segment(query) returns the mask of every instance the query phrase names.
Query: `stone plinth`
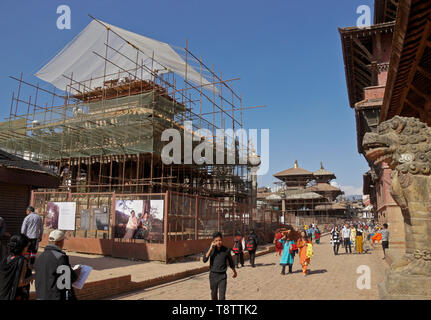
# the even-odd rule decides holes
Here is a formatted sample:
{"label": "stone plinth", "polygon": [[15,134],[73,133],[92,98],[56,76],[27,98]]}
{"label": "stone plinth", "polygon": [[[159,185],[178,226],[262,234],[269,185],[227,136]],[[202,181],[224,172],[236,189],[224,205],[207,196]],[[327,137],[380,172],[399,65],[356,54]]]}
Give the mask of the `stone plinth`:
{"label": "stone plinth", "polygon": [[431,300],[431,277],[411,275],[404,275],[396,273],[391,270],[387,270],[385,275],[385,279],[379,286],[379,294],[381,299],[386,300]]}

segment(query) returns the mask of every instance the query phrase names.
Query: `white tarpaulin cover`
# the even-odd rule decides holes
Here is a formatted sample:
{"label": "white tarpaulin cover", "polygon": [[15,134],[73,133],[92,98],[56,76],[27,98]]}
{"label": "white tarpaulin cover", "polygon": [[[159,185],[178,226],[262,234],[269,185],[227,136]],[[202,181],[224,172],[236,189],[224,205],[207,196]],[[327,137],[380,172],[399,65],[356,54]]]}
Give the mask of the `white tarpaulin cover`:
{"label": "white tarpaulin cover", "polygon": [[[143,63],[148,69],[157,70],[158,74],[168,72],[167,68],[185,78],[186,65],[184,60],[167,44],[120,28],[103,22],[104,25],[94,20],[88,25],[50,61],[39,71],[35,75],[39,78],[50,83],[61,90],[66,90],[71,83],[69,77],[90,87],[90,78],[92,89],[103,86],[103,77],[106,64],[106,74],[105,81],[125,77],[131,78],[135,73],[137,60],[139,66]],[[201,80],[200,74],[187,65],[187,80],[199,85]],[[141,75],[141,68],[136,72],[137,78],[150,79],[151,75],[144,70]],[[108,47],[107,58],[110,62],[105,62],[106,43],[115,50]],[[141,50],[139,52],[121,38],[123,38]],[[115,32],[109,32],[107,40],[107,30],[105,25]],[[202,79],[202,84],[208,84],[208,80]],[[156,63],[152,61],[153,53]],[[206,89],[212,89],[212,86],[207,86]],[[130,74],[123,70],[128,70]]]}

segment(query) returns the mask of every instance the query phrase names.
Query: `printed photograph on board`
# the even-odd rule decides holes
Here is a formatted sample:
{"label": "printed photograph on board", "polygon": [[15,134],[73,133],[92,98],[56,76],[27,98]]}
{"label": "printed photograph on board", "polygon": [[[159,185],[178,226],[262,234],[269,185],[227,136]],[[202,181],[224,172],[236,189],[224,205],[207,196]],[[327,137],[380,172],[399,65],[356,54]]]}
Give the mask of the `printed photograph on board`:
{"label": "printed photograph on board", "polygon": [[163,240],[163,219],[164,205],[163,200],[116,200],[115,225],[115,237],[125,239],[138,239],[152,241],[159,241]]}
{"label": "printed photograph on board", "polygon": [[59,210],[60,210],[58,205],[54,202],[48,202],[47,205],[47,213],[45,217],[45,226],[50,229],[58,229]]}
{"label": "printed photograph on board", "polygon": [[47,202],[47,213],[45,219],[45,226],[51,229],[55,229],[71,231],[75,230],[76,202]]}
{"label": "printed photograph on board", "polygon": [[109,211],[108,207],[104,206],[105,207],[98,208],[94,208],[93,211],[93,229],[98,230],[104,231],[108,231],[109,229]]}

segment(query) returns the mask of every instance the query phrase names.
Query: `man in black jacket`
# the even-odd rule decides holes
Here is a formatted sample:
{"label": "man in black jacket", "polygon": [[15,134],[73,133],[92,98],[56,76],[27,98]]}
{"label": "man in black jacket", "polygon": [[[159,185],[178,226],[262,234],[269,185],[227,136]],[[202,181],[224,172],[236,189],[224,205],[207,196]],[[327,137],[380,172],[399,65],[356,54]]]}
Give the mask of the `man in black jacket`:
{"label": "man in black jacket", "polygon": [[36,297],[37,300],[76,300],[76,298],[72,285],[79,277],[80,269],[74,270],[70,266],[68,257],[62,249],[64,245],[65,231],[55,230],[49,234],[49,243],[45,248],[43,252],[36,261],[35,266],[36,276],[35,274]]}
{"label": "man in black jacket", "polygon": [[225,300],[226,289],[227,285],[227,263],[233,271],[233,278],[237,278],[237,274],[230,250],[227,247],[223,246],[222,235],[219,231],[213,234],[213,241],[211,245],[204,253],[203,258],[203,262],[206,263],[210,258],[210,271],[209,278],[210,282],[211,296],[212,300]]}

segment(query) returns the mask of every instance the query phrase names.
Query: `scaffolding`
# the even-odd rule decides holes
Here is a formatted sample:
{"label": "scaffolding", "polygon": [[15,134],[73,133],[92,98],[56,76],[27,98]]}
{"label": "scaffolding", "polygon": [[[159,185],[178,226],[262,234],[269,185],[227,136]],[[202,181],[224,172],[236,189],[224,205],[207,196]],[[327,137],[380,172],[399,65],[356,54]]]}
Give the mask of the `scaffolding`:
{"label": "scaffolding", "polygon": [[[103,61],[104,74],[83,80],[77,80],[73,73],[61,75],[68,81],[65,90],[51,89],[25,81],[22,75],[12,78],[18,82],[17,92],[12,93],[10,115],[0,126],[0,148],[9,152],[40,163],[62,177],[61,191],[84,192],[161,193],[171,191],[228,199],[235,202],[246,202],[251,190],[250,163],[218,164],[164,164],[161,157],[162,145],[161,136],[163,131],[170,128],[180,130],[182,138],[187,131],[186,123],[192,122],[191,133],[195,134],[203,129],[211,134],[193,142],[194,146],[205,140],[214,144],[216,140],[217,129],[225,129],[229,125],[233,131],[244,127],[244,116],[241,96],[234,91],[233,84],[237,79],[223,79],[221,73],[217,74],[214,67],[210,67],[189,50],[188,41],[182,52],[185,64],[182,76],[157,61],[154,54],[149,55],[106,23],[93,18],[93,23],[97,23],[104,27],[106,34],[103,52],[93,51],[94,57]],[[249,143],[233,135],[226,137],[226,156],[233,147],[237,161],[241,151],[249,152]],[[133,68],[127,68],[117,63],[113,56],[120,58]],[[187,77],[193,72],[195,76],[193,81]],[[119,48],[128,47],[127,55]],[[200,83],[196,83],[197,70]]]}

